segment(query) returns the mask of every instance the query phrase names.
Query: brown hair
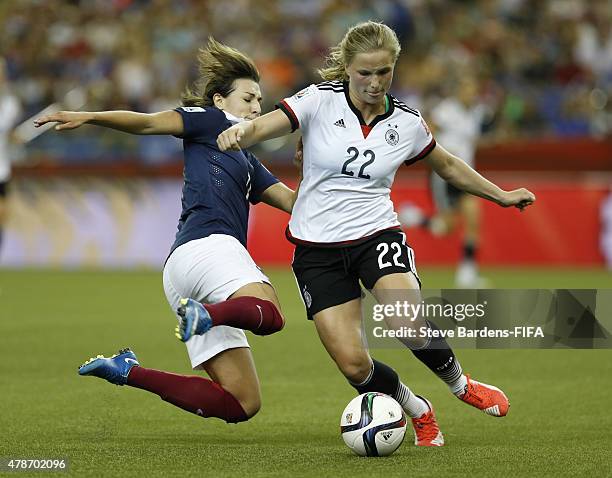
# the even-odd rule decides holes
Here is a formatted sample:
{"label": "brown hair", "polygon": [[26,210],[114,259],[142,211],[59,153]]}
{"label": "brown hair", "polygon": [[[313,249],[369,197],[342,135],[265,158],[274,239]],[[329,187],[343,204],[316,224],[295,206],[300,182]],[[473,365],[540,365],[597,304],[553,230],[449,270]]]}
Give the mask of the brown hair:
{"label": "brown hair", "polygon": [[207,47],[199,49],[197,58],[200,77],[194,84],[192,88],[186,88],[181,98],[183,106],[209,106],[214,105],[213,97],[217,92],[225,98],[234,91],[234,81],[238,79],[250,79],[259,83],[260,75],[253,61],[241,52],[235,49],[218,42],[209,36]]}
{"label": "brown hair", "polygon": [[351,64],[356,54],[369,52],[377,50],[388,50],[393,56],[395,62],[400,54],[401,48],[397,36],[391,28],[381,22],[367,21],[353,26],[348,31],[340,43],[336,46],[332,48],[329,55],[326,59],[326,66],[318,71],[319,75],[326,81],[335,80],[347,80],[346,67]]}

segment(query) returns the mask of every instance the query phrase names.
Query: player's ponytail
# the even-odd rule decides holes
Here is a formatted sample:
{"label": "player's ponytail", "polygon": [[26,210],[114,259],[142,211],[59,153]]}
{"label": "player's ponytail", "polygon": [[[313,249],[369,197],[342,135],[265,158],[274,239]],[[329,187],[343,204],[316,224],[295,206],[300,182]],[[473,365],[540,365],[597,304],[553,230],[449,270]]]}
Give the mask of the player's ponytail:
{"label": "player's ponytail", "polygon": [[331,49],[324,68],[318,70],[319,75],[326,81],[339,80],[349,80],[346,71],[346,67],[351,64],[356,54],[369,52],[377,50],[388,50],[393,56],[395,62],[400,54],[401,48],[397,36],[391,28],[381,22],[368,21],[356,25],[350,28],[340,43]]}
{"label": "player's ponytail", "polygon": [[199,77],[192,88],[186,88],[181,98],[183,106],[214,106],[213,96],[217,93],[226,98],[234,89],[234,81],[238,79],[251,79],[259,84],[260,78],[259,73],[253,61],[241,52],[235,49],[218,42],[209,36],[207,47],[199,49],[197,60],[199,71]]}

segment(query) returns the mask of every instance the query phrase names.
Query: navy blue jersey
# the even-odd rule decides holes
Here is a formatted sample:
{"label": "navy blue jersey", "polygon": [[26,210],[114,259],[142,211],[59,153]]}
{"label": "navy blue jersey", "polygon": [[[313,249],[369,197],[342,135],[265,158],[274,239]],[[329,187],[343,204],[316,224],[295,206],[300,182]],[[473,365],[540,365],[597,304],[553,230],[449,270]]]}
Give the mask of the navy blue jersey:
{"label": "navy blue jersey", "polygon": [[179,137],[183,139],[184,149],[184,182],[182,194],[182,211],[175,240],[170,251],[192,240],[206,237],[212,234],[225,234],[235,237],[246,247],[249,208],[249,202],[255,204],[260,201],[261,195],[266,189],[279,181],[257,159],[253,154],[245,150],[237,152],[232,151],[222,152],[218,149],[216,141],[218,135],[235,123],[222,111],[214,107],[181,107],[174,110],[181,114],[183,121],[183,134]]}

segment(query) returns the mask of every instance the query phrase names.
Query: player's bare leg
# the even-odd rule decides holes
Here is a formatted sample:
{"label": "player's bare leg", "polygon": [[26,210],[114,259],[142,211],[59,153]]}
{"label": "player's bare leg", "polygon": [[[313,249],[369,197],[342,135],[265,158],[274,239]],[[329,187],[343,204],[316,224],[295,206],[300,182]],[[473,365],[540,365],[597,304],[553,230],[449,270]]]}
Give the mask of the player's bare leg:
{"label": "player's bare leg", "polygon": [[[398,301],[405,301],[409,303],[421,303],[420,284],[412,272],[407,273],[389,274],[380,278],[376,283],[371,291],[379,304],[394,304]],[[414,317],[413,320],[409,320],[405,317],[385,317],[385,323],[390,329],[401,330],[403,326],[418,331],[423,327],[427,327],[428,323],[421,317]],[[419,349],[427,346],[428,342],[427,338],[417,336],[415,337],[403,337],[399,339],[405,346],[411,349]]]}
{"label": "player's bare leg", "polygon": [[260,386],[252,354],[249,348],[244,347],[226,350],[208,360],[199,366],[209,375],[212,380],[236,398],[249,418],[255,415],[259,410],[261,406],[261,395]]}
{"label": "player's bare leg", "polygon": [[452,232],[456,225],[456,217],[454,209],[447,209],[439,212],[433,215],[426,215],[421,208],[410,202],[406,202],[400,206],[398,214],[401,224],[407,228],[420,227],[426,229],[433,235],[437,237],[444,236]]}
{"label": "player's bare leg", "polygon": [[420,446],[442,446],[444,441],[430,403],[425,399],[415,394],[399,380],[397,373],[390,367],[371,358],[364,344],[361,325],[361,299],[355,299],[346,303],[325,309],[314,315],[314,322],[321,341],[329,354],[345,377],[360,394],[372,391],[385,393],[397,400],[412,420],[415,433],[415,445]]}
{"label": "player's bare leg", "polygon": [[257,335],[268,335],[280,331],[284,325],[284,318],[281,312],[280,305],[274,289],[269,283],[249,283],[236,291],[225,301],[213,304],[202,304],[195,300],[187,298],[182,299],[177,312],[180,318],[176,331],[176,337],[185,342],[195,335],[201,335],[207,332],[212,326],[224,325],[251,331]]}
{"label": "player's bare leg", "polygon": [[328,308],[315,314],[314,322],[321,341],[327,351],[345,377],[352,383],[360,383],[366,379],[371,370],[372,359],[364,345],[361,326],[361,299],[355,299],[346,303]]}
{"label": "player's bare leg", "polygon": [[240,288],[229,297],[230,299],[247,296],[255,297],[272,302],[280,312],[281,308],[280,303],[275,290],[271,284],[263,282],[259,282],[257,283],[250,283]]}
{"label": "player's bare leg", "polygon": [[442,211],[436,214],[429,219],[428,226],[429,231],[435,236],[438,237],[449,235],[454,231],[457,225],[457,216],[455,210],[451,208]]}
{"label": "player's bare leg", "polygon": [[0,195],[0,251],[1,253],[5,225],[7,221],[7,202],[5,198]]}
{"label": "player's bare leg", "polygon": [[479,240],[481,212],[478,198],[468,194],[464,194],[461,198],[459,204],[460,211],[465,223],[465,240],[477,244]]}
{"label": "player's bare leg", "polygon": [[476,251],[479,243],[480,227],[480,206],[477,198],[471,195],[463,194],[460,198],[458,204],[458,209],[463,220],[464,224],[463,251],[463,258],[457,269],[456,282],[458,286],[467,288],[476,287],[486,287],[486,281],[479,275],[476,257]]}
{"label": "player's bare leg", "polygon": [[[420,342],[401,340],[405,345],[410,348],[414,355],[442,380],[447,384],[452,393],[463,401],[481,410],[490,415],[500,417],[506,415],[509,407],[508,399],[502,391],[495,387],[471,380],[463,371],[458,359],[444,338],[440,337],[433,337],[424,343]],[[380,278],[374,286],[372,292],[380,303],[395,303],[398,299],[398,291],[406,290],[406,300],[421,300],[418,291],[419,285],[413,273],[403,273],[389,274]],[[416,322],[418,331],[422,320],[430,329],[437,330],[437,326],[432,322],[417,318]],[[405,320],[402,325],[406,325]]]}

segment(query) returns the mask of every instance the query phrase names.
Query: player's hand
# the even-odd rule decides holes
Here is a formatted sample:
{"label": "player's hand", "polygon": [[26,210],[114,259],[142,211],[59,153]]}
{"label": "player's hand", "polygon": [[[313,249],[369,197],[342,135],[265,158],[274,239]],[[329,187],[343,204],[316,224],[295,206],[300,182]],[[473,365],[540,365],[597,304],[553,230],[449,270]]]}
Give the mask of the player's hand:
{"label": "player's hand", "polygon": [[47,123],[53,122],[57,123],[54,128],[56,131],[73,129],[77,128],[86,123],[91,119],[90,113],[85,112],[61,111],[56,113],[41,117],[34,120],[35,127],[39,127]]}
{"label": "player's hand", "polygon": [[534,203],[536,199],[535,195],[530,191],[524,188],[518,189],[506,192],[505,193],[502,199],[499,203],[502,207],[509,207],[513,206],[521,210],[521,212],[528,206]]}
{"label": "player's hand", "polygon": [[234,125],[221,133],[217,139],[217,145],[221,151],[237,151],[241,150],[240,142],[245,135],[247,131],[251,126],[250,121],[244,121]]}

